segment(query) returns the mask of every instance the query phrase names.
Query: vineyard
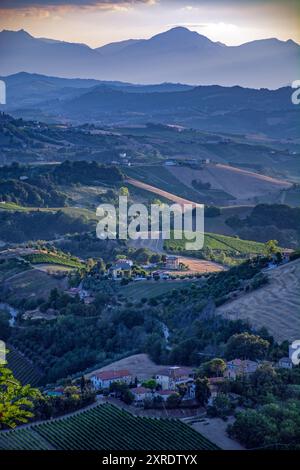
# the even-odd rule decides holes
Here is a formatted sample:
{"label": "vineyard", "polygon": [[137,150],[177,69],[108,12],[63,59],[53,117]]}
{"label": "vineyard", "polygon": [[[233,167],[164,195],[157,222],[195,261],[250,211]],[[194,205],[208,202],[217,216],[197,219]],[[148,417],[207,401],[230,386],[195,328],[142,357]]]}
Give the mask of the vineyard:
{"label": "vineyard", "polygon": [[[205,233],[204,244],[204,249],[208,248],[214,251],[218,250],[229,254],[243,255],[256,254],[260,254],[264,253],[265,249],[264,244],[258,242],[250,241],[228,236],[210,233]],[[186,241],[182,239],[183,240],[171,238],[170,240],[166,240],[164,246],[167,251],[175,251],[180,252],[185,250],[185,245]]]}
{"label": "vineyard", "polygon": [[169,419],[158,419],[135,416],[110,404],[103,404],[68,417],[6,432],[0,432],[0,449],[15,450],[38,450],[43,449],[66,450],[190,450],[218,450],[216,446],[200,434],[179,420]]}
{"label": "vineyard", "polygon": [[7,361],[7,365],[9,369],[13,371],[14,376],[24,385],[29,384],[33,386],[37,386],[41,380],[41,374],[37,370],[31,363],[31,362],[20,353],[16,350],[9,347],[9,352],[6,357]]}

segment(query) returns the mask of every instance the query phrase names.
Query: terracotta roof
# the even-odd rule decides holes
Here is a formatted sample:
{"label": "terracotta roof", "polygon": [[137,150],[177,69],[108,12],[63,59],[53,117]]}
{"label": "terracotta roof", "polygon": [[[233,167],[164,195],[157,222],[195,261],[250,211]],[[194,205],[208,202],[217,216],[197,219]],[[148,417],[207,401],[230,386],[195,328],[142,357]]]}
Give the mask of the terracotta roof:
{"label": "terracotta roof", "polygon": [[161,390],[157,392],[160,395],[169,395],[177,393],[176,391],[170,390]]}
{"label": "terracotta roof", "polygon": [[171,368],[166,368],[159,371],[158,371],[157,375],[172,377],[177,377],[188,376],[191,374],[190,370],[185,368],[179,367],[169,367]]}
{"label": "terracotta roof", "polygon": [[130,376],[132,375],[130,371],[126,370],[116,370],[118,371],[110,370],[106,370],[108,371],[104,371],[94,374],[94,376],[102,380],[110,380],[117,379]]}

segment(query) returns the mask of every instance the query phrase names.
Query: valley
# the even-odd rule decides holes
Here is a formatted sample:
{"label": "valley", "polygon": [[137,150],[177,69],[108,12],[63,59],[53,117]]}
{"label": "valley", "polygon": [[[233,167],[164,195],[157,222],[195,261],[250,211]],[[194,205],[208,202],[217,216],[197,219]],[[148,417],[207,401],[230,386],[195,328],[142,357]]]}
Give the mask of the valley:
{"label": "valley", "polygon": [[[300,369],[294,354],[300,335],[300,149],[299,107],[292,100],[292,82],[297,76],[300,46],[282,30],[278,38],[237,41],[238,35],[256,37],[263,25],[263,14],[252,31],[245,22],[261,5],[235,6],[221,24],[223,1],[209,20],[204,13],[211,5],[192,3],[181,8],[178,2],[134,2],[91,2],[79,6],[78,2],[50,2],[46,12],[38,1],[19,11],[14,5],[7,8],[17,25],[21,17],[31,30],[0,30],[0,356],[0,450],[81,452],[144,451],[163,452],[248,449],[293,450],[300,449]],[[154,203],[161,210],[173,204],[194,206],[189,226],[183,216],[169,215],[169,234],[164,240],[164,217],[160,217],[153,240],[149,235],[153,226],[150,210]],[[83,37],[128,36],[123,20],[138,12],[129,25],[141,39],[127,39],[98,45],[70,42],[70,37]],[[233,43],[214,40],[186,27],[185,17],[200,24],[194,29],[230,28]],[[204,211],[203,247],[186,247],[197,221],[197,205]],[[47,23],[63,25],[58,38],[36,37],[30,31],[41,31]],[[141,14],[149,9],[163,13],[156,26],[144,26]],[[123,236],[121,197],[127,197],[126,229],[135,228],[135,238]],[[76,14],[92,18],[91,25],[69,22]],[[166,22],[167,3],[175,7]],[[266,30],[261,29],[261,37],[265,38],[273,19]],[[281,9],[280,23],[288,24]],[[38,11],[40,27],[33,26]],[[97,21],[102,14],[108,22]],[[143,231],[150,239],[140,238]]]}

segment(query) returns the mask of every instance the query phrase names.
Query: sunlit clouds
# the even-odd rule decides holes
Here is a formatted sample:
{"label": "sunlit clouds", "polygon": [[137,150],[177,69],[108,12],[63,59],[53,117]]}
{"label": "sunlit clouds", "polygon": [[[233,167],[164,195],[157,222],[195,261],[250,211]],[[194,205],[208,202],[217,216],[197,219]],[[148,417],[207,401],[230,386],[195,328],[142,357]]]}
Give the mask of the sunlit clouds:
{"label": "sunlit clouds", "polygon": [[13,30],[24,29],[36,37],[45,37],[68,41],[85,43],[93,47],[98,47],[107,43],[132,38],[147,38],[175,26],[184,26],[208,37],[214,41],[218,41],[230,45],[238,45],[249,41],[271,37],[276,37],[283,40],[292,39],[300,44],[299,3],[295,0],[282,1],[272,0],[247,0],[243,1],[231,0],[218,0],[212,1],[202,0],[86,0],[1,0],[0,5],[0,29],[9,29]]}

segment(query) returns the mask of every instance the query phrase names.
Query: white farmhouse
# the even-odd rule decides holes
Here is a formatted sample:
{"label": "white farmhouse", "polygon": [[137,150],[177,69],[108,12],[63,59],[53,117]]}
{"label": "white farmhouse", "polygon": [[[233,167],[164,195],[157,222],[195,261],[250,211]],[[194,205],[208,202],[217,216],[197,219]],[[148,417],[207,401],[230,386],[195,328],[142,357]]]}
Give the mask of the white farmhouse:
{"label": "white farmhouse", "polygon": [[125,383],[129,385],[133,380],[131,372],[127,370],[108,370],[106,371],[98,372],[91,376],[91,381],[95,390],[104,389],[109,388],[112,383],[117,382],[121,382]]}

